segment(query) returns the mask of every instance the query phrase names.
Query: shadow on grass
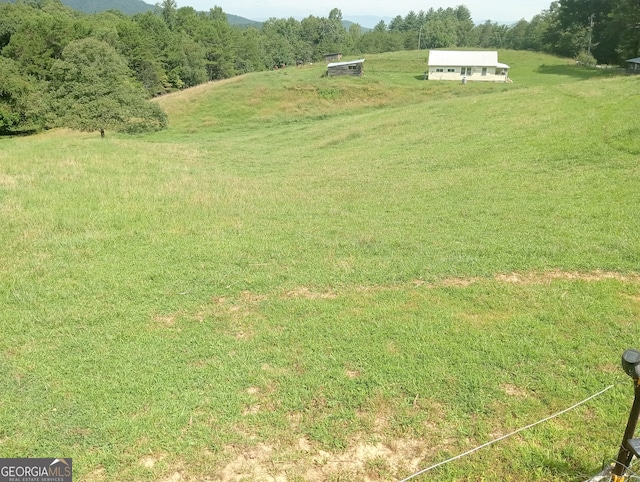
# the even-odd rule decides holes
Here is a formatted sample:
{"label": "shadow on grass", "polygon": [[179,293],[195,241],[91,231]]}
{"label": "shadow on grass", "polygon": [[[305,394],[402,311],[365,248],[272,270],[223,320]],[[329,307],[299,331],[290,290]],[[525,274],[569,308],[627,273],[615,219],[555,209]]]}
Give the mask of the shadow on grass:
{"label": "shadow on grass", "polygon": [[9,138],[30,136],[38,133],[42,131],[41,129],[23,129],[25,130],[7,131],[0,131],[0,139]]}
{"label": "shadow on grass", "polygon": [[594,68],[578,65],[544,65],[544,64],[539,67],[538,72],[544,74],[571,77],[582,80],[588,80],[594,78],[609,77],[620,76],[625,74],[624,70]]}

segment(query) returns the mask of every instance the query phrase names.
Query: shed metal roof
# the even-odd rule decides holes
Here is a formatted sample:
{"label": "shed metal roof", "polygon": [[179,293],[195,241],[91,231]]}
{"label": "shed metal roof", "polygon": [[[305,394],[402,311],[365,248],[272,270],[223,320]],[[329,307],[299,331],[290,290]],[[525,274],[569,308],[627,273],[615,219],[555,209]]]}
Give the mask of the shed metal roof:
{"label": "shed metal roof", "polygon": [[631,63],[635,63],[640,64],[640,57],[636,58],[634,58],[632,59],[626,60],[626,62]]}
{"label": "shed metal roof", "polygon": [[348,65],[352,65],[362,63],[366,60],[364,59],[359,59],[357,60],[351,61],[339,62],[329,63],[327,66],[328,68],[331,67],[343,66]]}
{"label": "shed metal roof", "polygon": [[487,67],[494,67],[509,68],[504,64],[498,63],[498,55],[497,51],[462,51],[440,50],[430,50],[428,64],[430,66],[464,66]]}

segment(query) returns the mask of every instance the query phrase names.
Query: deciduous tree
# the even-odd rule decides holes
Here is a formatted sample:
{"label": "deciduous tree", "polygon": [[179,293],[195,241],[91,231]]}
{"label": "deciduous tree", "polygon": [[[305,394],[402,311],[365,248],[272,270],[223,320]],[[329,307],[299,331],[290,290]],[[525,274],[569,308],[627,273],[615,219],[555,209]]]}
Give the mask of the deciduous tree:
{"label": "deciduous tree", "polygon": [[72,41],[64,50],[61,59],[56,61],[52,68],[51,94],[58,125],[84,131],[97,131],[112,130],[134,132],[160,129],[166,126],[167,121],[166,116],[158,105],[147,101],[145,91],[135,79],[124,58],[105,42],[90,38]]}

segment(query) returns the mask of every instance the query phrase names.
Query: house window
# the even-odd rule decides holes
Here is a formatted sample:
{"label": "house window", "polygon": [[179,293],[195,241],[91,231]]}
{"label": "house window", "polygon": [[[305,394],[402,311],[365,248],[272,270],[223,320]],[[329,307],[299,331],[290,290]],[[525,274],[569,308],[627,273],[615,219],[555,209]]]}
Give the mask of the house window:
{"label": "house window", "polygon": [[454,68],[448,68],[447,71],[448,73],[452,73],[456,71],[455,70]]}
{"label": "house window", "polygon": [[348,68],[350,70],[356,70],[356,66],[354,65],[349,65]]}
{"label": "house window", "polygon": [[482,69],[482,74],[480,75],[485,76],[487,75],[487,69],[488,68],[484,67]]}
{"label": "house window", "polygon": [[444,69],[442,68],[436,68],[436,72],[444,72]]}

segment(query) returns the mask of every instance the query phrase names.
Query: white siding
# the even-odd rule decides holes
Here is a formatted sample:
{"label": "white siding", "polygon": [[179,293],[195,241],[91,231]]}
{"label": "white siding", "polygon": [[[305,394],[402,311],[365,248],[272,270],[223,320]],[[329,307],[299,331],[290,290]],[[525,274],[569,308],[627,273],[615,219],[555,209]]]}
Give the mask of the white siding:
{"label": "white siding", "polygon": [[457,51],[431,50],[429,54],[429,80],[438,80],[461,81],[464,79],[471,81],[506,82],[508,79],[508,73],[509,65],[498,63],[498,58],[497,51]]}
{"label": "white siding", "polygon": [[[497,69],[494,67],[486,67],[486,74],[482,75],[483,67],[471,67],[471,74],[469,75],[465,71],[465,75],[461,74],[462,67],[430,67],[428,76],[429,80],[443,80],[462,81],[463,76],[464,77],[471,81],[476,81],[505,82],[508,75],[500,73],[505,69]],[[454,72],[450,72],[447,70],[454,70]]]}

